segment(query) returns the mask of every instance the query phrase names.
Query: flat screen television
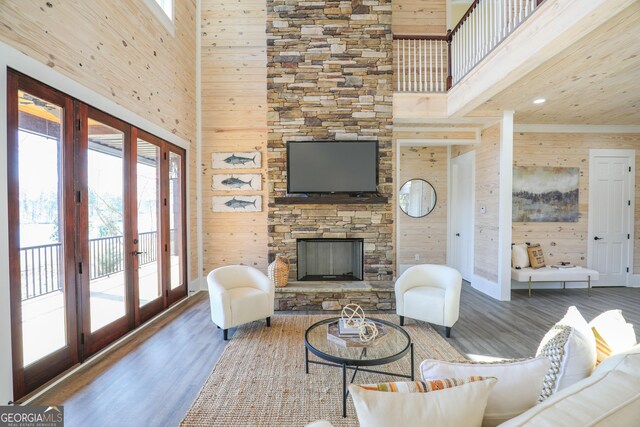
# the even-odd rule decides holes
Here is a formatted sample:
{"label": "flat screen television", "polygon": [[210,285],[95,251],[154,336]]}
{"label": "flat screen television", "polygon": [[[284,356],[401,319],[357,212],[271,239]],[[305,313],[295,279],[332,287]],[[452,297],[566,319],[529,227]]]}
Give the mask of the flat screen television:
{"label": "flat screen television", "polygon": [[289,194],[312,193],[373,193],[377,191],[378,179],[378,146],[377,141],[360,141],[316,142],[288,142],[287,147],[287,190]]}

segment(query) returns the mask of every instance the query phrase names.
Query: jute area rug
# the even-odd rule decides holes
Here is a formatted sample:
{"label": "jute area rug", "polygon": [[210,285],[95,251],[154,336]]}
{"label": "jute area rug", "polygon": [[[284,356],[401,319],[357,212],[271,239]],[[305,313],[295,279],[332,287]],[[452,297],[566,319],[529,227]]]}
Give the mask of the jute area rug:
{"label": "jute area rug", "polygon": [[[309,374],[305,374],[304,353],[304,332],[311,324],[330,316],[322,315],[286,315],[274,315],[270,329],[262,322],[254,322],[238,328],[182,422],[183,426],[302,426],[321,419],[330,421],[334,426],[358,426],[357,419],[351,397],[348,398],[347,419],[341,416],[341,396],[342,373],[340,368],[310,364]],[[407,319],[405,329],[411,337],[414,344],[415,360],[415,378],[419,379],[418,365],[426,358],[446,360],[464,360],[463,356],[458,352],[428,324]],[[390,364],[372,368],[384,371],[410,374],[410,357],[408,353],[404,358]],[[359,372],[353,383],[372,383],[386,381],[402,381],[403,379],[377,374]],[[376,317],[398,323],[398,317],[394,315],[376,315]],[[310,359],[318,360],[310,352]],[[217,336],[211,339],[221,339]]]}

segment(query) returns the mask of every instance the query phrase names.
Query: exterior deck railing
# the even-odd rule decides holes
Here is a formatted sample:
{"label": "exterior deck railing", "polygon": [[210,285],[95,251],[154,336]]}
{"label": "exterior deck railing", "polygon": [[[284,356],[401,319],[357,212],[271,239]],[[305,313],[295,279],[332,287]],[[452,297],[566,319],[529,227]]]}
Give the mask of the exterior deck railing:
{"label": "exterior deck railing", "polygon": [[[62,243],[43,245],[20,248],[22,293],[22,300],[27,300],[61,290],[63,285],[62,280]],[[89,266],[90,281],[124,271],[123,236],[111,236],[89,240],[89,253],[90,257]],[[154,262],[157,258],[157,232],[147,232],[138,234],[138,249],[143,253],[139,255],[139,266]]]}
{"label": "exterior deck railing", "polygon": [[396,91],[401,92],[445,92],[458,82],[526,19],[544,0],[475,0],[456,26],[445,35],[394,35],[394,57],[396,61]]}

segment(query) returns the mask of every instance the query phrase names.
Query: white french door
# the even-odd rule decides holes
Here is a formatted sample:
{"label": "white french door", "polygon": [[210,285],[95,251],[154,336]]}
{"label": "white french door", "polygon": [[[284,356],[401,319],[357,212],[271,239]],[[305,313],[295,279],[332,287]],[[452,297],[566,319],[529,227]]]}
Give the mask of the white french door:
{"label": "white french door", "polygon": [[633,193],[634,184],[635,150],[595,150],[590,150],[589,175],[589,200],[588,219],[589,225],[588,242],[588,263],[590,268],[597,270],[600,274],[600,279],[593,286],[626,286],[632,265],[631,259],[632,223],[634,202]]}
{"label": "white french door", "polygon": [[473,274],[474,206],[475,151],[472,151],[451,159],[451,181],[452,185],[450,243],[451,241],[451,256],[450,265],[458,270],[466,281],[471,281]]}

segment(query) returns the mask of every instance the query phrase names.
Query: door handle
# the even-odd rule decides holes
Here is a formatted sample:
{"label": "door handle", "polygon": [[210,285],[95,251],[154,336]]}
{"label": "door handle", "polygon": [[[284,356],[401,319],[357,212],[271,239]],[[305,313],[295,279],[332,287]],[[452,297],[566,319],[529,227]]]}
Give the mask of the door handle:
{"label": "door handle", "polygon": [[455,236],[458,237],[460,236],[460,233],[456,233]]}
{"label": "door handle", "polygon": [[135,256],[140,255],[146,253],[144,252],[139,251],[135,251],[134,250],[133,255],[137,255]]}
{"label": "door handle", "polygon": [[595,235],[594,240],[598,241],[596,240],[602,240],[605,238],[601,238],[597,236],[596,237]]}

